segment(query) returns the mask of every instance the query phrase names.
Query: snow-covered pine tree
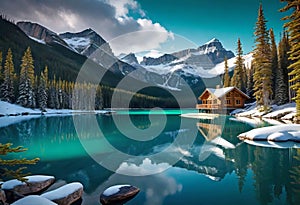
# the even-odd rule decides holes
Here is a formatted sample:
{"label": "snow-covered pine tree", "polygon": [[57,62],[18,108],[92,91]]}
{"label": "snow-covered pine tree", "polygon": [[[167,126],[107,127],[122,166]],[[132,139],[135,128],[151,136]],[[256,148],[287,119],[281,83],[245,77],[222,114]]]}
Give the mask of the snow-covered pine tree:
{"label": "snow-covered pine tree", "polygon": [[271,53],[269,33],[266,26],[266,20],[264,16],[262,4],[260,4],[258,14],[258,18],[256,24],[254,35],[255,35],[255,48],[253,54],[253,60],[254,72],[253,76],[254,84],[254,95],[257,101],[257,105],[262,107],[263,110],[268,110],[270,106],[271,102],[272,92],[272,74]]}
{"label": "snow-covered pine tree", "polygon": [[223,82],[223,87],[229,87],[230,85],[230,79],[228,67],[228,62],[227,57],[225,57],[224,62],[224,76],[223,80],[224,84]]}
{"label": "snow-covered pine tree", "polygon": [[8,102],[12,103],[15,101],[14,88],[14,82],[15,74],[13,60],[12,52],[10,48],[9,48],[6,56],[3,74],[4,74],[4,77],[3,82],[1,86],[1,99]]}
{"label": "snow-covered pine tree", "polygon": [[47,89],[48,74],[48,70],[47,65],[42,73],[41,71],[41,74],[39,82],[38,91],[37,95],[38,107],[42,110],[40,111],[45,111],[45,109],[47,105],[48,94]]}
{"label": "snow-covered pine tree", "polygon": [[278,72],[278,61],[277,46],[275,41],[275,37],[273,29],[272,28],[269,30],[271,42],[271,58],[272,76],[272,88],[273,92],[275,90],[272,95],[272,99],[275,99],[275,97],[277,94],[275,88],[277,87],[276,83],[277,81],[276,77]]}
{"label": "snow-covered pine tree", "polygon": [[30,47],[28,47],[25,52],[22,58],[19,86],[19,96],[17,100],[17,103],[25,107],[34,108],[36,104],[35,102],[34,85],[34,81],[35,77],[34,76],[34,67]]}
{"label": "snow-covered pine tree", "polygon": [[241,90],[245,91],[246,84],[245,81],[245,75],[244,60],[242,56],[243,54],[241,42],[239,37],[238,39],[237,44],[237,55],[235,63],[234,73],[231,80],[231,86],[234,86]]}
{"label": "snow-covered pine tree", "polygon": [[285,31],[279,44],[278,49],[278,71],[276,77],[275,102],[279,105],[284,104],[289,102],[288,73],[288,67],[290,63],[288,59],[288,52],[290,48],[287,35]]}
{"label": "snow-covered pine tree", "polygon": [[285,7],[280,10],[283,12],[290,11],[291,13],[290,15],[283,18],[283,20],[287,20],[289,21],[283,25],[286,27],[290,37],[289,40],[291,48],[289,52],[289,59],[293,62],[289,66],[290,71],[289,74],[291,77],[290,81],[291,85],[291,89],[295,90],[297,96],[293,99],[296,101],[296,110],[297,112],[296,117],[296,121],[300,123],[300,53],[300,25],[299,27],[300,21],[300,0],[280,0],[287,3]]}

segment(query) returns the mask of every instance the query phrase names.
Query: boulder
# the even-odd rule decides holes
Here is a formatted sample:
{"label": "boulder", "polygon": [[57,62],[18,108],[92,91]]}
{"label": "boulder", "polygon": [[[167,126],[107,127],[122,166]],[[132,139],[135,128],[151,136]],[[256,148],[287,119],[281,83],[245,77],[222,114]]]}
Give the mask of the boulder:
{"label": "boulder", "polygon": [[59,205],[69,205],[76,201],[81,199],[83,192],[83,186],[81,183],[77,182],[72,182],[74,183],[70,183],[56,189],[52,191],[47,192],[41,195],[41,196],[50,200],[58,204]]}
{"label": "boulder", "polygon": [[24,195],[22,195],[17,192],[13,190],[6,190],[4,191],[6,198],[6,202],[9,203],[9,204],[14,202],[24,197]]}
{"label": "boulder", "polygon": [[11,204],[12,205],[57,205],[57,204],[47,199],[40,196],[34,195],[30,195],[28,196],[27,196],[19,200],[18,200]]}
{"label": "boulder", "polygon": [[6,196],[4,191],[0,189],[0,204],[6,205]]}
{"label": "boulder", "polygon": [[52,176],[38,175],[35,175],[31,176],[23,177],[28,180],[25,182],[15,179],[7,181],[3,183],[1,188],[5,191],[6,197],[8,202],[11,203],[23,197],[23,195],[26,195],[40,193],[45,190],[55,182],[55,178]]}
{"label": "boulder", "polygon": [[25,182],[15,179],[7,181],[2,184],[2,188],[4,191],[9,190],[15,191],[23,195],[31,194],[40,192],[44,190],[50,186],[55,182],[55,178],[52,176],[38,175],[35,175],[31,176],[23,177],[28,180]]}
{"label": "boulder", "polygon": [[100,197],[100,201],[103,205],[118,204],[122,204],[130,200],[136,196],[139,193],[140,189],[134,186],[128,185],[116,185],[106,189],[101,195]]}

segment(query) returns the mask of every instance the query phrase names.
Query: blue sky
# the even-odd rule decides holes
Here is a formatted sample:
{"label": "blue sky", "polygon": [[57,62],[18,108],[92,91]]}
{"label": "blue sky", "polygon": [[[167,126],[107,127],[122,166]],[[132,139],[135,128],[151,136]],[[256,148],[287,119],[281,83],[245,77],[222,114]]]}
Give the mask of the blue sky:
{"label": "blue sky", "polygon": [[[134,52],[150,51],[154,56],[160,55],[159,47],[171,38],[181,36],[193,42],[194,47],[201,45],[213,38],[219,39],[223,44],[225,48],[235,52],[237,45],[237,39],[240,37],[243,47],[244,53],[248,53],[253,49],[254,43],[254,38],[253,34],[259,5],[260,1],[263,3],[264,10],[268,28],[273,28],[278,42],[283,23],[280,19],[285,15],[277,11],[285,5],[278,0],[44,0],[20,0],[16,1],[8,0],[1,0],[0,12],[17,21],[31,21],[41,24],[55,32],[59,33],[68,31],[73,32],[78,32],[88,28],[93,29],[109,42],[115,54]],[[191,43],[180,39],[180,44],[185,44],[189,47]],[[174,52],[179,47],[174,46]]]}
{"label": "blue sky", "polygon": [[[253,48],[254,42],[254,38],[253,34],[256,21],[259,4],[260,0],[175,0],[137,0],[145,12],[147,16],[155,22],[159,22],[162,26],[176,34],[181,35],[200,45],[214,37],[219,39],[227,49],[233,50],[235,53],[237,39],[240,38],[242,42],[244,53],[250,52]],[[279,39],[279,33],[282,31],[283,21],[279,20],[286,14],[277,11],[285,5],[278,0],[262,0],[265,16],[268,21],[266,26],[269,28],[273,28],[274,30],[277,42]]]}

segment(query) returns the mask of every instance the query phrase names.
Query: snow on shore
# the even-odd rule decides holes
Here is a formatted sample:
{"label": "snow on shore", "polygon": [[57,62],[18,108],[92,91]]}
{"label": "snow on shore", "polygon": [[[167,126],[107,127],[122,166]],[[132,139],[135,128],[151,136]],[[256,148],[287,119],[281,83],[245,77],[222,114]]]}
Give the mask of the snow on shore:
{"label": "snow on shore", "polygon": [[244,133],[242,133],[237,137],[243,140],[271,141],[280,142],[288,142],[286,141],[300,142],[300,125],[298,124],[286,124],[282,125],[279,125],[267,127],[257,128]]}
{"label": "snow on shore", "polygon": [[8,126],[12,124],[18,123],[22,121],[40,117],[42,115],[48,116],[65,115],[70,115],[83,113],[87,113],[104,114],[108,112],[110,111],[100,110],[90,111],[82,110],[60,109],[46,109],[47,112],[41,112],[41,110],[37,109],[32,109],[23,107],[19,105],[8,103],[9,102],[0,101],[0,127],[4,127]]}
{"label": "snow on shore", "polygon": [[296,113],[296,107],[295,103],[290,103],[278,106],[276,105],[272,105],[272,111],[270,112],[260,112],[255,103],[251,103],[253,104],[249,104],[245,109],[239,109],[232,112],[231,114],[236,116],[237,117],[260,117],[265,119],[268,118],[274,119],[289,120],[293,120],[294,117]]}

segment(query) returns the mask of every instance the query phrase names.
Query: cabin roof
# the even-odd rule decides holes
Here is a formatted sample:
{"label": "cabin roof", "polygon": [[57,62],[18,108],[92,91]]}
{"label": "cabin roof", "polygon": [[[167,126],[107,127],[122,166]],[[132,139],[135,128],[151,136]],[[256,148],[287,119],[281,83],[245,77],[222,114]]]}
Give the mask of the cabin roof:
{"label": "cabin roof", "polygon": [[216,88],[218,89],[211,88],[207,88],[202,94],[199,98],[201,98],[206,92],[207,91],[213,95],[218,98],[220,98],[224,96],[228,93],[235,89],[241,94],[245,97],[249,99],[250,97],[240,90],[238,88],[234,87],[226,87],[224,88]]}

